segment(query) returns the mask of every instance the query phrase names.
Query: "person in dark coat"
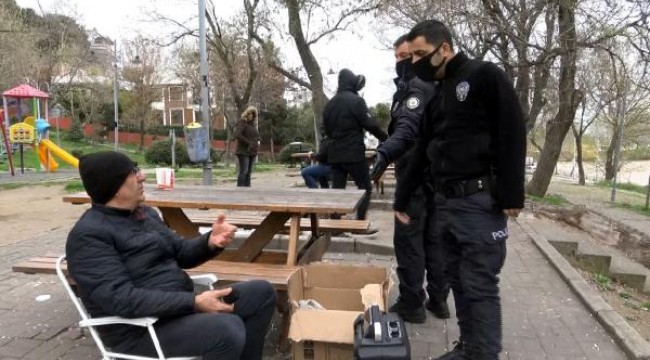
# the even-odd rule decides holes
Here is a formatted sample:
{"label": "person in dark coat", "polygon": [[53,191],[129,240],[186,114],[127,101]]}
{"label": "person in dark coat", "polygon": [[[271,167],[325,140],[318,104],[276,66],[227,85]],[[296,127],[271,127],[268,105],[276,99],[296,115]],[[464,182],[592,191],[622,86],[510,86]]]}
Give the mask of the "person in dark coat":
{"label": "person in dark coat", "polygon": [[253,164],[259,148],[260,136],[257,127],[258,111],[254,106],[249,106],[242,114],[240,119],[235,125],[233,134],[237,142],[236,153],[238,160],[238,165],[239,171],[237,181],[237,186],[242,187],[251,187],[251,176]]}
{"label": "person in dark coat", "polygon": [[[92,207],[83,214],[70,232],[66,244],[67,267],[70,275],[76,283],[81,300],[92,317],[120,316],[126,318],[159,317],[154,326],[165,356],[201,356],[205,359],[261,359],[265,336],[275,308],[276,294],[270,283],[261,280],[237,283],[228,288],[210,291],[195,296],[193,282],[183,269],[193,268],[218,255],[233,238],[236,228],[225,221],[223,215],[218,217],[209,232],[192,239],[184,239],[165,226],[154,209],[144,205],[144,175],[133,161],[121,153],[109,151],[82,156],[79,163],[79,170],[84,187],[92,200]],[[116,351],[148,356],[156,356],[155,348],[146,328],[126,325],[108,325],[97,328],[106,346]],[[220,300],[233,292],[239,296],[232,305]]]}
{"label": "person in dark coat", "polygon": [[[449,291],[449,286],[444,278],[439,240],[433,232],[432,224],[434,220],[435,210],[431,197],[425,196],[425,188],[419,187],[411,197],[406,211],[412,220],[407,225],[395,218],[393,240],[397,267],[396,271],[399,279],[399,299],[389,310],[398,313],[406,322],[421,323],[426,321],[426,308],[439,318],[444,319],[451,317],[446,302]],[[394,44],[397,77],[394,81],[398,90],[394,93],[391,111],[391,119],[388,129],[389,137],[377,150],[376,158],[372,169],[371,178],[377,182],[390,162],[395,162],[396,189],[402,186],[401,181],[407,167],[409,157],[419,136],[420,124],[426,120],[426,107],[433,97],[439,90],[439,84],[434,82],[424,82],[415,76],[411,63],[412,59],[406,35],[402,35]],[[425,291],[423,287],[425,273],[427,282]],[[426,175],[426,169],[421,170],[422,177]]]}
{"label": "person in dark coat", "polygon": [[344,69],[339,72],[337,94],[326,104],[323,114],[323,123],[326,135],[331,141],[328,147],[327,157],[331,167],[333,189],[346,189],[348,175],[352,178],[359,189],[365,190],[366,192],[357,212],[357,219],[365,219],[370,200],[372,189],[367,162],[365,156],[364,131],[368,131],[381,141],[386,140],[387,134],[379,126],[376,120],[370,116],[365,100],[357,94],[365,85],[365,77],[361,75],[356,75],[348,69]]}
{"label": "person in dark coat", "polygon": [[433,191],[436,213],[433,226],[441,242],[445,261],[445,276],[452,288],[461,340],[454,349],[438,358],[442,360],[458,359],[497,360],[502,349],[502,316],[499,286],[499,274],[505,262],[508,233],[508,217],[517,217],[524,204],[524,170],[526,147],[526,133],[522,107],[511,80],[505,71],[493,63],[471,59],[462,52],[456,54],[450,30],[439,21],[426,20],[413,27],[408,36],[413,59],[413,68],[416,76],[425,81],[441,81],[440,96],[427,108],[428,118],[421,130],[414,154],[411,158],[400,188],[396,190],[394,209],[399,220],[408,224],[409,216],[405,211],[412,192],[423,184],[422,169],[429,168],[431,175],[425,185]]}

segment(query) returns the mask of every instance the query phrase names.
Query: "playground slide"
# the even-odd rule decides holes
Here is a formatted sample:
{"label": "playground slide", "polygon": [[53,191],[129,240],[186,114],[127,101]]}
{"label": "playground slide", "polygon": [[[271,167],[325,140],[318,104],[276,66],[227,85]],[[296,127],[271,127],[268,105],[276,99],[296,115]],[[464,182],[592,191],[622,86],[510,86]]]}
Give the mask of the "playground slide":
{"label": "playground slide", "polygon": [[[39,151],[39,158],[44,167],[47,155],[47,150],[49,150],[51,155],[55,155],[60,159],[74,167],[78,167],[79,160],[64,150],[48,139],[40,140]],[[54,170],[58,168],[58,164],[52,159],[52,156],[50,156],[50,169]],[[51,167],[53,161],[56,165],[56,167]]]}

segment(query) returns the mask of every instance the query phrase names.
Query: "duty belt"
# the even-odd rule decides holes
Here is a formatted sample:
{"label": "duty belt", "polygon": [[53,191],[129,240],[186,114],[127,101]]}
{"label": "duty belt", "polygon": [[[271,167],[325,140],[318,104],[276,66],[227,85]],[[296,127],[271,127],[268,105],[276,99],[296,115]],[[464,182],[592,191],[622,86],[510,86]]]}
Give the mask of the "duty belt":
{"label": "duty belt", "polygon": [[448,183],[434,183],[433,186],[434,191],[443,195],[448,198],[456,198],[468,196],[483,191],[489,191],[491,188],[491,181],[489,176],[483,176],[474,179],[459,181]]}

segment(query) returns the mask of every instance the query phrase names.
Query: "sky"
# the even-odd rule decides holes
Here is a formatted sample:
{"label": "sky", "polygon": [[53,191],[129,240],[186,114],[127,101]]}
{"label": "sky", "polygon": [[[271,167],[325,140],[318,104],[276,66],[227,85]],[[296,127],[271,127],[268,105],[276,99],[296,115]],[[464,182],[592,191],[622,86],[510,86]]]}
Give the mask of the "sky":
{"label": "sky", "polygon": [[[181,22],[196,16],[198,12],[197,0],[116,0],[108,1],[86,0],[17,0],[18,6],[35,8],[37,12],[54,12],[71,16],[88,29],[96,29],[100,34],[118,40],[118,49],[120,40],[132,39],[139,34],[148,36],[170,32],[164,26],[150,20],[153,6],[159,12]],[[370,107],[380,102],[390,103],[394,87],[392,80],[394,76],[394,58],[391,50],[387,50],[385,45],[376,36],[372,24],[364,24],[357,34],[349,32],[338,32],[332,40],[318,42],[312,49],[319,61],[325,78],[326,91],[330,95],[335,91],[337,76],[325,74],[331,69],[336,72],[343,68],[348,68],[356,73],[366,75],[367,82],[362,94]],[[217,0],[219,15],[224,18],[233,16],[242,5],[241,0]],[[299,66],[300,62],[295,46],[290,42],[282,43],[283,55],[290,66]]]}

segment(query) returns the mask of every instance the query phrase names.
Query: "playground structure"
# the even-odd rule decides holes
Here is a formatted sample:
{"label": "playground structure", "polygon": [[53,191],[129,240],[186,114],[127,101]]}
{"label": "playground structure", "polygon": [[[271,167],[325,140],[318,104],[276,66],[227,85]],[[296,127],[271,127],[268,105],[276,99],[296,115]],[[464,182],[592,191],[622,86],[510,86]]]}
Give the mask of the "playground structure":
{"label": "playground structure", "polygon": [[[52,155],[74,167],[78,167],[78,159],[70,154],[48,139],[49,128],[48,105],[49,94],[27,85],[22,85],[3,92],[4,109],[0,111],[0,123],[2,123],[2,136],[4,140],[2,144],[5,149],[8,158],[12,177],[15,173],[12,157],[11,145],[20,144],[21,169],[24,173],[23,144],[31,144],[38,153],[39,161],[43,169],[50,172],[55,171],[59,166]],[[15,116],[23,121],[10,126],[11,113],[10,108],[10,99],[15,99],[15,105],[11,104],[15,110]],[[22,117],[28,112],[22,110],[26,100],[31,98],[31,116]],[[41,100],[44,100],[44,118],[41,117]]]}

